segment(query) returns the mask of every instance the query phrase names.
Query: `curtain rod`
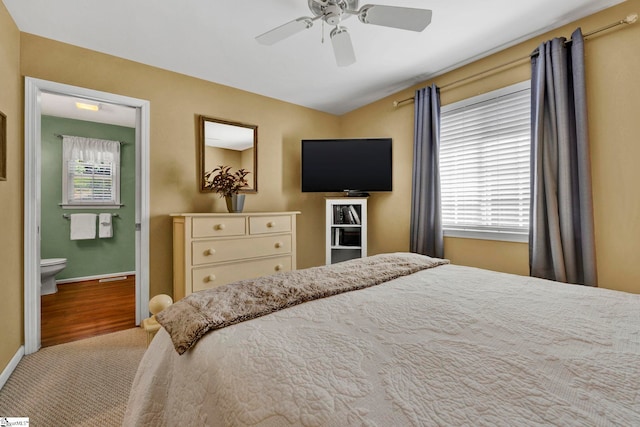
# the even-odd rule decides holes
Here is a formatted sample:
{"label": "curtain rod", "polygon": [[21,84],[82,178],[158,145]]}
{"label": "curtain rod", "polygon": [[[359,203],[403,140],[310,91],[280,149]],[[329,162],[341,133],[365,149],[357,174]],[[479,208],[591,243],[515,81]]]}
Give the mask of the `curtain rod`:
{"label": "curtain rod", "polygon": [[[59,138],[62,138],[66,135],[57,134],[55,134],[53,135]],[[127,144],[127,142],[119,141],[115,141],[113,142],[117,142],[121,144]]]}
{"label": "curtain rod", "polygon": [[[491,68],[471,75],[444,85],[439,88],[444,89],[475,78],[491,72],[517,64],[526,61],[530,60],[531,56],[534,56],[538,54],[537,48],[532,54],[499,65]],[[638,14],[630,14],[626,18],[589,32],[583,35],[585,39],[598,33],[626,24],[632,24],[636,22],[638,18]],[[393,102],[393,107],[395,108],[407,102],[414,101],[415,97],[411,97],[402,100]],[[572,40],[568,40],[564,43],[570,43]]]}

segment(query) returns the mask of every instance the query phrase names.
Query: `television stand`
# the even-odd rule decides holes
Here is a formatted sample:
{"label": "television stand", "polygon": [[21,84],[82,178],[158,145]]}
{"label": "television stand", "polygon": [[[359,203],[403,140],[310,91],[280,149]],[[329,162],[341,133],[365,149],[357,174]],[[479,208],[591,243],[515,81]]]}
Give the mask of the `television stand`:
{"label": "television stand", "polygon": [[347,197],[368,197],[370,196],[369,193],[356,190],[344,190],[346,198]]}

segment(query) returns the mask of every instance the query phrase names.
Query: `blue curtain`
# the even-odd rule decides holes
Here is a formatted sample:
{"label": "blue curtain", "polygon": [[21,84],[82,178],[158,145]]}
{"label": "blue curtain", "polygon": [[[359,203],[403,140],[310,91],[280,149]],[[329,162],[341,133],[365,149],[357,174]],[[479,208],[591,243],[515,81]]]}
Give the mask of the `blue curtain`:
{"label": "blue curtain", "polygon": [[529,249],[531,276],[572,283],[596,286],[597,282],[591,185],[591,177],[587,117],[584,60],[584,42],[581,30],[576,29],[570,43],[561,37],[541,44],[532,56],[532,120],[531,169],[531,199]]}
{"label": "blue curtain", "polygon": [[412,191],[412,204],[410,230],[410,248],[412,252],[440,258],[444,257],[443,235],[441,213],[439,158],[440,130],[440,92],[436,85],[417,90],[415,96],[414,145]]}

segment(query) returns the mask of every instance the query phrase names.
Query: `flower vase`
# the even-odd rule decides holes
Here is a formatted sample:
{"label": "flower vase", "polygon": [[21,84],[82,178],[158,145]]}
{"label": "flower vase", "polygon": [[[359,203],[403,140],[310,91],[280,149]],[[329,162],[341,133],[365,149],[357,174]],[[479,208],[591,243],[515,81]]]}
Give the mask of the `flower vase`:
{"label": "flower vase", "polygon": [[239,213],[243,211],[245,196],[244,194],[233,194],[230,196],[225,196],[226,203],[228,212],[233,213]]}

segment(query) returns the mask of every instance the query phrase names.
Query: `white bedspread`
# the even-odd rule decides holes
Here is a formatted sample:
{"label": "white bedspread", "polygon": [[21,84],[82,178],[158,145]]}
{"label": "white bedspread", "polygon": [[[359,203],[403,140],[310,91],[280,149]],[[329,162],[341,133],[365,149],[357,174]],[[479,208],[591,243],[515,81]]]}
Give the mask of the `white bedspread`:
{"label": "white bedspread", "polygon": [[446,264],[373,287],[314,301],[207,334],[191,350],[179,357],[165,331],[161,329],[143,358],[132,389],[124,425],[157,426],[490,426],[545,425],[579,426],[602,425],[640,426],[640,295],[570,285]]}

